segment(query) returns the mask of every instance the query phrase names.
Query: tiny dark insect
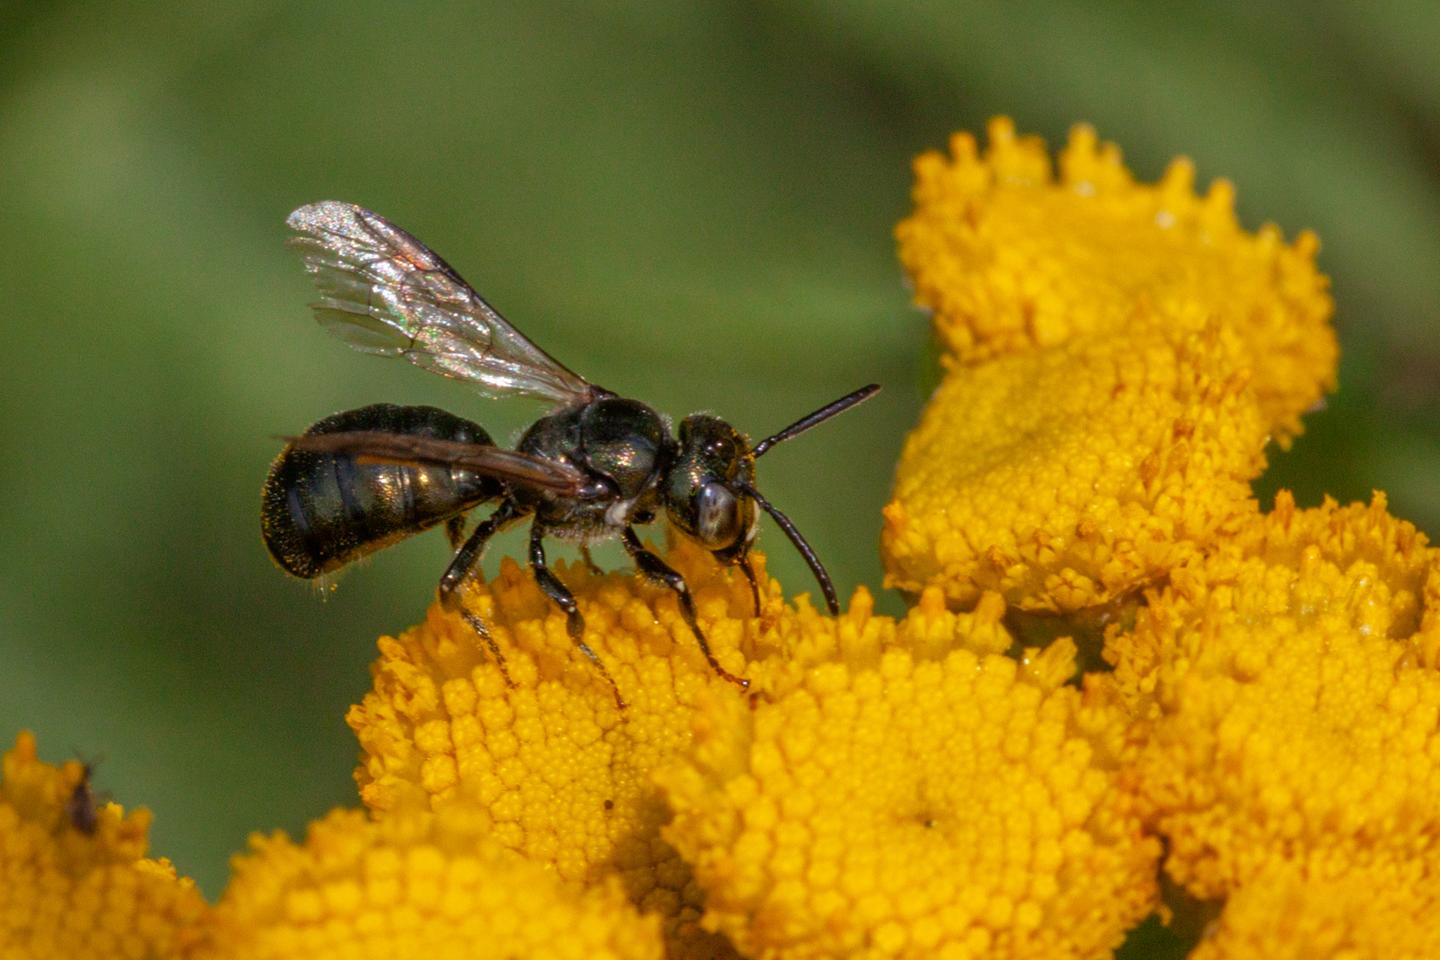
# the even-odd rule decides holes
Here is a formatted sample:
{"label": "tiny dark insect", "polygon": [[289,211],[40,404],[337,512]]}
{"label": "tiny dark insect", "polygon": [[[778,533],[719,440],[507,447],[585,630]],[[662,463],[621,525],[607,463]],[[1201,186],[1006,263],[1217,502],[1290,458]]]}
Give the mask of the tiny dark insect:
{"label": "tiny dark insect", "polygon": [[[460,603],[460,589],[475,569],[488,539],[510,524],[530,516],[529,563],[539,588],[566,614],[569,637],[610,684],[620,708],[625,702],[604,664],[584,639],[584,621],[573,594],[547,566],[543,541],[548,535],[585,544],[617,537],[643,574],[669,587],[712,670],[743,688],[749,683],[718,664],[697,621],[693,599],[682,576],[643,546],[634,529],[665,513],[673,525],[727,565],[738,566],[750,583],[758,616],[759,590],[747,556],[757,532],[757,506],[770,514],[810,565],[832,614],[839,613],[835,590],[822,563],[791,521],[755,489],[755,460],[770,449],[876,394],[873,384],[840,398],[754,445],[728,423],[706,413],[686,416],[673,437],[668,422],[651,407],[593,385],[550,357],[495,311],[439,256],[382,217],[350,203],[327,201],[298,208],[287,219],[291,240],[322,296],[312,307],[320,324],[362,352],[405,359],[438,375],[466,381],[488,396],[525,395],[549,402],[553,409],[524,432],[515,451],[498,448],[481,426],[434,407],[378,404],[327,416],[290,441],[272,465],[263,490],[261,529],[270,554],[286,572],[313,579],[431,526],[444,525],[455,553],[438,586],[440,602],[466,619],[505,670],[504,660],[485,624]],[[465,514],[490,500],[497,508],[466,537]]]}
{"label": "tiny dark insect", "polygon": [[94,835],[98,826],[98,811],[95,798],[91,786],[91,778],[96,764],[92,762],[83,762],[81,776],[67,799],[65,806],[66,817],[75,829],[88,836]]}

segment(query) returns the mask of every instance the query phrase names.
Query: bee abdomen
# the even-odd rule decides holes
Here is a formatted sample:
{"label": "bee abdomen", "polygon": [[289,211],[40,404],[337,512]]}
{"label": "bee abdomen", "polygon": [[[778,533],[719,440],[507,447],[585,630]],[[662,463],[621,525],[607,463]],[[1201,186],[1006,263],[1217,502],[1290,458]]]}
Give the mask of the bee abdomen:
{"label": "bee abdomen", "polygon": [[[273,462],[262,493],[262,535],[275,562],[292,575],[310,580],[406,537],[418,533],[499,495],[504,490],[499,480],[469,471],[435,466],[362,463],[349,455],[302,451],[287,447]],[[489,434],[479,425],[434,407],[377,404],[328,416],[308,428],[307,435],[337,432],[368,431],[414,435],[469,443],[492,444]]]}

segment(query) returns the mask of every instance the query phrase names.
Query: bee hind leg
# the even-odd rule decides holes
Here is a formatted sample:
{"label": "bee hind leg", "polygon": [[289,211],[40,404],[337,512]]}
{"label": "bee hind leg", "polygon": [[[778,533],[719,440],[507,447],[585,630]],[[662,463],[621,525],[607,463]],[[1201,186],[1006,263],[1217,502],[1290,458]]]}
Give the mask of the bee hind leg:
{"label": "bee hind leg", "polygon": [[[513,688],[515,684],[509,674],[506,662],[495,639],[482,619],[462,605],[459,588],[469,579],[482,555],[488,540],[520,515],[508,499],[474,529],[469,537],[459,546],[438,585],[437,593],[443,608],[460,616],[480,638],[493,657],[507,685]],[[454,543],[457,538],[457,529],[463,531],[464,517],[456,517],[446,522],[446,531]]]}

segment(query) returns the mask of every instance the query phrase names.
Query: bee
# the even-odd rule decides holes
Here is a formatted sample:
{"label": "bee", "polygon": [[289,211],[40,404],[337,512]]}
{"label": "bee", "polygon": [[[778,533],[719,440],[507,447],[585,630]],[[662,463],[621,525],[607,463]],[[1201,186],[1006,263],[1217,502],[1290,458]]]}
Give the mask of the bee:
{"label": "bee", "polygon": [[[684,577],[643,545],[635,530],[665,514],[674,528],[747,577],[758,613],[760,592],[748,557],[758,529],[757,507],[772,517],[812,569],[831,613],[839,613],[834,587],[821,561],[793,523],[756,490],[755,462],[769,450],[876,394],[874,383],[833,401],[757,444],[712,414],[687,415],[673,436],[668,420],[647,405],[590,383],[547,354],[498,313],[447,263],[412,236],[369,210],[345,202],[327,201],[299,207],[286,220],[295,235],[289,239],[321,294],[312,308],[319,323],[358,351],[403,359],[441,376],[464,381],[488,397],[525,396],[548,402],[551,411],[525,430],[515,450],[500,448],[480,425],[435,407],[376,404],[326,417],[289,442],[272,464],[262,492],[261,528],[268,550],[280,568],[299,578],[314,579],[415,533],[443,524],[454,553],[437,586],[441,606],[464,617],[505,672],[504,660],[484,621],[463,607],[460,594],[492,536],[529,517],[528,565],[541,591],[566,615],[569,638],[610,685],[621,708],[624,701],[604,663],[584,640],[585,624],[575,596],[547,565],[544,541],[548,536],[579,543],[588,562],[588,544],[618,538],[640,572],[671,589],[705,659],[718,675],[743,688],[749,682],[723,669],[710,650]],[[468,511],[493,501],[495,509],[466,535]]]}

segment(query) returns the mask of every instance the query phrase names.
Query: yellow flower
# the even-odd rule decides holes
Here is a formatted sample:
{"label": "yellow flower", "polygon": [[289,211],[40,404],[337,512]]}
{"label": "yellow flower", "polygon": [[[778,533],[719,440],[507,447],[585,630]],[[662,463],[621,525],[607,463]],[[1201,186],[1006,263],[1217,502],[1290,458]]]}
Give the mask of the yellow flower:
{"label": "yellow flower", "polygon": [[952,602],[964,605],[990,589],[1024,612],[1067,613],[1125,603],[1139,590],[1217,542],[1239,519],[1254,512],[1247,483],[1261,471],[1267,437],[1285,444],[1300,430],[1299,415],[1333,385],[1336,351],[1326,279],[1314,269],[1315,239],[1308,233],[1288,247],[1273,226],[1249,235],[1235,222],[1230,185],[1220,182],[1203,199],[1194,195],[1190,164],[1177,160],[1158,185],[1136,184],[1113,145],[1100,145],[1089,127],[1076,127],[1053,176],[1048,153],[1036,138],[1018,138],[1008,119],[991,123],[989,148],[983,156],[969,133],[952,138],[952,160],[930,152],[916,160],[915,212],[897,228],[901,258],[915,283],[917,302],[933,311],[948,373],[903,452],[882,538],[888,584],[913,594],[926,585],[940,585]]}
{"label": "yellow flower", "polygon": [[774,699],[750,706],[733,698],[719,699],[697,718],[698,742],[693,750],[660,776],[676,818],[664,833],[692,865],[706,897],[705,926],[725,932],[744,955],[774,958],[863,957],[1092,957],[1118,945],[1127,929],[1152,909],[1157,848],[1117,787],[1120,714],[1089,704],[1064,681],[1074,673],[1073,645],[1063,639],[1022,665],[1002,655],[971,650],[970,635],[987,651],[1003,606],[987,600],[974,615],[948,616],[945,642],[935,635],[944,600],[933,590],[878,650],[857,650],[807,668],[801,681]]}
{"label": "yellow flower", "polygon": [[1211,555],[1173,574],[1170,586],[1153,596],[1132,631],[1109,637],[1106,654],[1117,667],[1108,681],[1134,708],[1144,742],[1136,767],[1137,791],[1147,817],[1168,844],[1167,872],[1193,896],[1208,901],[1244,888],[1278,863],[1293,865],[1303,879],[1328,882],[1359,869],[1391,890],[1405,890],[1424,858],[1440,868],[1434,844],[1440,826],[1440,675],[1417,656],[1433,627],[1434,608],[1421,608],[1435,578],[1436,553],[1411,525],[1390,517],[1379,494],[1371,504],[1298,511],[1288,494],[1278,497],[1275,510]]}
{"label": "yellow flower", "polygon": [[1234,337],[1221,328],[1189,332],[1138,326],[1123,335],[1092,336],[950,372],[904,446],[882,537],[889,584],[911,593],[934,583],[956,604],[971,604],[983,590],[999,591],[1010,604],[1024,610],[1067,613],[1121,599],[1211,546],[1229,527],[1256,511],[1248,481],[1262,469],[1265,429],[1239,367]]}
{"label": "yellow flower", "polygon": [[981,155],[973,134],[959,133],[952,137],[950,161],[936,151],[921,155],[915,163],[914,213],[897,227],[901,259],[913,279],[918,303],[934,311],[937,334],[956,360],[967,365],[1002,355],[1052,346],[1087,334],[1123,332],[1147,318],[1165,322],[1197,312],[1237,332],[1243,340],[1266,425],[1283,439],[1300,431],[1298,416],[1333,386],[1337,346],[1327,321],[1332,309],[1327,280],[1313,266],[1318,240],[1307,231],[1288,247],[1274,225],[1247,234],[1234,218],[1232,185],[1218,180],[1203,198],[1194,193],[1192,164],[1176,159],[1157,185],[1136,184],[1114,144],[1100,144],[1093,128],[1077,125],[1060,157],[1058,179],[1040,139],[1017,137],[1012,122],[1002,117],[989,124],[990,147]]}
{"label": "yellow flower", "polygon": [[76,760],[57,767],[38,761],[34,735],[24,731],[4,757],[0,793],[0,957],[51,960],[98,957],[135,960],[178,957],[207,910],[192,880],[178,877],[169,860],[145,858],[150,813],[142,809],[127,814],[113,802],[95,807],[88,793],[88,770]]}
{"label": "yellow flower", "polygon": [[372,822],[361,811],[337,810],[312,825],[302,846],[281,835],[251,837],[251,854],[235,858],[232,881],[215,910],[209,941],[191,955],[196,960],[366,960],[459,960],[478,956],[658,960],[663,949],[656,919],[640,917],[614,882],[581,891],[563,883],[548,870],[502,847],[489,837],[490,820],[477,810],[454,808],[438,813],[404,809]]}
{"label": "yellow flower", "polygon": [[1409,876],[1376,877],[1372,871],[1356,869],[1330,880],[1303,880],[1298,870],[1284,866],[1271,867],[1232,896],[1189,960],[1308,960],[1331,957],[1346,960],[1431,960],[1440,955],[1440,925],[1434,920],[1440,907],[1440,886],[1432,854],[1428,873],[1418,869]]}

